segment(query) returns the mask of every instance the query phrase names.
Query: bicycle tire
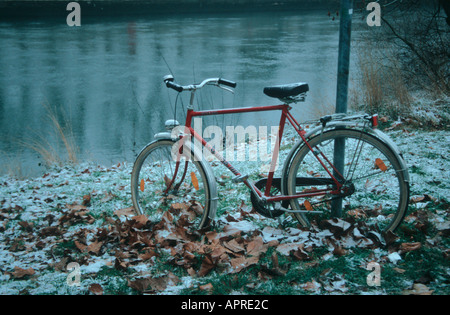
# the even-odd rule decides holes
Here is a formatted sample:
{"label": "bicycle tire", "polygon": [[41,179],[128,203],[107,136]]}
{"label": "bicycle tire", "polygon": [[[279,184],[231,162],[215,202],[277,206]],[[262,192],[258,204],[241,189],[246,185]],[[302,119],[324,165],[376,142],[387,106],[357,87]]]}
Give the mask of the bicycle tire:
{"label": "bicycle tire", "polygon": [[[347,202],[343,216],[352,216],[372,222],[369,224],[377,224],[382,232],[393,231],[400,225],[406,213],[409,200],[409,184],[405,177],[401,162],[388,146],[378,138],[361,130],[347,129],[333,129],[312,137],[308,142],[313,151],[306,145],[301,146],[293,156],[283,174],[284,182],[288,195],[292,195],[304,188],[299,182],[308,182],[302,178],[323,178],[323,186],[330,185],[331,176],[327,175],[322,167],[314,156],[316,154],[324,154],[333,162],[333,156],[334,140],[339,139],[345,139],[345,159],[346,163],[343,173],[344,181],[353,185],[354,191],[350,196],[342,197]],[[293,210],[305,210],[313,204],[324,213],[317,217],[331,217],[330,200],[336,199],[336,195],[332,196],[315,197],[291,200],[290,205]],[[302,226],[308,227],[312,224],[308,218],[312,214],[302,213],[294,213],[294,216]],[[352,178],[358,170],[359,178],[353,179],[346,175],[353,167]],[[354,164],[356,154],[359,154],[357,162],[361,161],[361,165],[358,169]],[[358,143],[362,143],[361,148],[357,153],[358,147],[354,147]],[[309,187],[306,189],[318,189],[318,187]],[[363,175],[362,171],[370,171],[370,172]],[[381,163],[385,165],[380,168]]]}
{"label": "bicycle tire", "polygon": [[[132,201],[136,215],[145,214],[154,220],[158,220],[164,211],[168,210],[174,213],[175,206],[180,209],[189,211],[195,204],[195,211],[190,211],[189,217],[192,218],[192,212],[198,213],[198,217],[194,218],[191,223],[199,229],[204,228],[209,225],[210,221],[209,215],[211,207],[211,192],[209,180],[202,161],[197,161],[193,158],[194,152],[184,152],[186,158],[180,164],[176,179],[172,185],[171,188],[179,184],[177,189],[171,189],[170,192],[164,192],[164,188],[168,188],[167,179],[172,178],[171,174],[166,174],[169,169],[173,172],[174,168],[167,166],[170,163],[177,163],[170,157],[164,154],[170,152],[177,141],[166,139],[159,139],[149,144],[139,153],[134,164],[131,177],[131,185]],[[166,166],[158,166],[158,161],[144,170],[144,165],[149,165],[149,157],[162,151],[163,149],[164,153],[160,153],[160,157],[163,158]],[[158,217],[154,212],[162,212]],[[147,186],[150,186],[150,191],[146,192]],[[199,203],[202,208],[200,214],[200,209],[197,204]],[[145,191],[146,197],[143,196]],[[186,170],[182,169],[184,166]]]}

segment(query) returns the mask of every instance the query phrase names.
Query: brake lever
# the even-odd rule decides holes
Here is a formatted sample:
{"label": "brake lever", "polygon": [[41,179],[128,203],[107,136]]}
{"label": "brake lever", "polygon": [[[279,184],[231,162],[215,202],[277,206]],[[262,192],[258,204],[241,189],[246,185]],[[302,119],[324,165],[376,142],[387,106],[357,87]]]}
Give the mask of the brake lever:
{"label": "brake lever", "polygon": [[222,89],[232,93],[233,94],[234,94],[234,90],[231,89],[227,87],[225,87],[219,84],[216,84],[214,85]]}

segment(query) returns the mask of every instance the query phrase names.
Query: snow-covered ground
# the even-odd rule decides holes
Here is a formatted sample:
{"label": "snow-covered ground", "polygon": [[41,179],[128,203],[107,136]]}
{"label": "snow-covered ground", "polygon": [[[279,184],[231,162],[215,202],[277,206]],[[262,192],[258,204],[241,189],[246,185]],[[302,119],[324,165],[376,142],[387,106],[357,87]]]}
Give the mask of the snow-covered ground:
{"label": "snow-covered ground", "polygon": [[[196,287],[207,291],[211,286],[207,277],[210,272],[233,274],[258,263],[269,249],[281,256],[291,257],[296,261],[309,260],[317,247],[329,248],[320,258],[324,261],[343,255],[355,248],[366,248],[372,252],[371,259],[388,264],[396,264],[403,259],[407,249],[392,251],[382,247],[373,249],[374,240],[366,237],[364,227],[349,227],[345,221],[329,221],[327,228],[305,231],[294,228],[280,230],[275,222],[251,212],[250,200],[244,194],[237,196],[245,202],[229,208],[230,216],[222,215],[219,219],[217,231],[210,231],[196,242],[174,237],[164,243],[158,235],[164,232],[160,230],[151,235],[142,230],[146,220],[125,221],[131,207],[130,188],[131,164],[121,163],[111,167],[83,164],[71,167],[54,169],[39,177],[19,180],[6,176],[0,178],[0,294],[41,294],[130,293],[138,291],[167,294],[177,294],[183,289]],[[405,130],[400,126],[388,132],[402,151],[410,171],[412,210],[425,209],[435,201],[448,205],[450,184],[450,134],[446,131]],[[330,292],[345,293],[352,284],[341,275],[327,281],[296,283],[298,290],[306,290],[311,293]],[[440,231],[449,231],[448,210],[440,208],[428,218]],[[261,277],[270,278],[287,272],[272,259],[271,267],[261,267]],[[184,270],[177,275],[159,264],[163,259]],[[446,266],[446,276],[448,280],[450,269]],[[340,237],[334,238],[338,228]],[[411,221],[417,218],[406,217]],[[380,287],[377,292],[384,293]]]}

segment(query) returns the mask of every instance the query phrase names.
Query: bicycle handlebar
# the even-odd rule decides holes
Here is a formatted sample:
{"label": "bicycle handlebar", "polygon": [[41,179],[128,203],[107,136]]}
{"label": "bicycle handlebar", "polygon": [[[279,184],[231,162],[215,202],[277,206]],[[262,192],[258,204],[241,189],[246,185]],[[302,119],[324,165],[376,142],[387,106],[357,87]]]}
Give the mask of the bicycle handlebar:
{"label": "bicycle handlebar", "polygon": [[234,88],[237,86],[237,83],[233,81],[228,80],[220,78],[218,80],[218,84],[221,84]]}
{"label": "bicycle handlebar", "polygon": [[177,91],[178,92],[182,92],[184,90],[183,87],[177,84],[172,82],[173,81],[165,81],[167,87],[170,88],[171,88]]}
{"label": "bicycle handlebar", "polygon": [[204,80],[199,84],[195,84],[184,86],[174,83],[174,79],[172,75],[168,75],[163,78],[166,85],[166,87],[171,88],[177,91],[177,92],[181,92],[186,90],[191,91],[199,89],[206,85],[215,85],[224,89],[228,90],[228,89],[221,86],[222,85],[223,85],[234,88],[237,86],[236,82],[220,78],[209,78]]}

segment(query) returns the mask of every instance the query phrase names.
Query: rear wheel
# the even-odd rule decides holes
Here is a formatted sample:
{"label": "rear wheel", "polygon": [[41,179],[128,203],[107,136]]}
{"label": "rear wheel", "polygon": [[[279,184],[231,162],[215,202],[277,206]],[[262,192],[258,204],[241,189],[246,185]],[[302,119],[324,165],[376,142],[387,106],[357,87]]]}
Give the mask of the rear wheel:
{"label": "rear wheel", "polygon": [[291,206],[293,210],[306,210],[321,211],[321,214],[295,213],[294,215],[302,226],[308,227],[313,219],[324,219],[332,217],[332,204],[338,199],[342,199],[343,204],[342,217],[352,217],[357,220],[363,220],[370,224],[377,224],[381,231],[394,231],[402,221],[407,209],[409,194],[409,184],[405,179],[402,164],[388,146],[375,137],[362,131],[347,129],[334,129],[315,136],[308,141],[312,148],[312,152],[305,144],[295,153],[285,175],[287,194],[291,195],[302,192],[311,192],[328,188],[336,188],[330,176],[318,161],[316,154],[333,173],[332,167],[325,160],[333,161],[335,142],[345,143],[344,158],[344,170],[340,173],[342,177],[336,176],[344,186],[345,190],[341,195],[329,193],[319,196],[291,200]]}
{"label": "rear wheel", "polygon": [[193,153],[183,147],[184,152],[177,159],[172,152],[175,147],[176,141],[166,139],[153,142],[146,146],[138,156],[134,164],[131,179],[132,202],[137,215],[144,214],[148,216],[151,221],[160,221],[166,211],[169,211],[176,220],[183,219],[200,229],[208,225],[211,199],[208,178],[201,162],[192,158]]}

